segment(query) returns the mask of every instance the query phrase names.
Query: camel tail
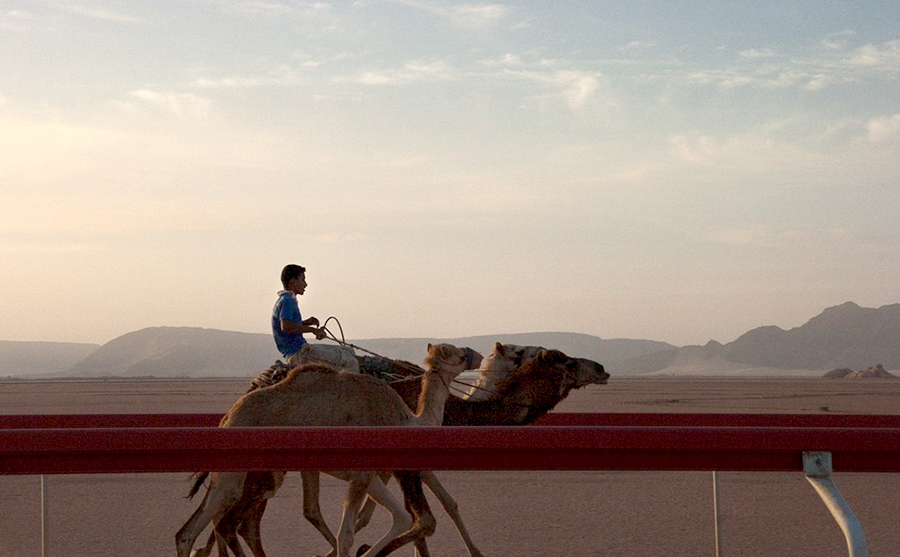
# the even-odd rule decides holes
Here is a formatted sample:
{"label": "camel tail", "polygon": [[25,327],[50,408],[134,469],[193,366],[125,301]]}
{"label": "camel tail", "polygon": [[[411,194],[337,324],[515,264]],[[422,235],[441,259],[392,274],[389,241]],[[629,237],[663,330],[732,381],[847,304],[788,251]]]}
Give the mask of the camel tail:
{"label": "camel tail", "polygon": [[199,472],[192,475],[195,480],[194,484],[188,494],[187,498],[191,499],[200,489],[204,484],[205,480],[209,475],[209,472]]}

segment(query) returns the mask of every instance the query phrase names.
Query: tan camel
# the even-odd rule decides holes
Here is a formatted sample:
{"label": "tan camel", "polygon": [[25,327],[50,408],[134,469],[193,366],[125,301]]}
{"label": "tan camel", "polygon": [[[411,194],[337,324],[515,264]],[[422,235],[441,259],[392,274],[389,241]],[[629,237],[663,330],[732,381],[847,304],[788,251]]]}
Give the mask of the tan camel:
{"label": "tan camel", "polygon": [[[530,423],[551,410],[573,390],[592,384],[605,384],[609,377],[601,365],[588,359],[570,358],[561,352],[537,347],[496,343],[492,353],[485,358],[480,368],[481,384],[489,382],[496,389],[481,400],[467,400],[452,396],[447,400],[443,425],[514,425]],[[267,499],[266,489],[260,487],[253,493],[245,492],[241,505],[219,523],[218,528],[230,547],[237,543],[236,535],[240,534],[252,548],[260,545],[252,540],[259,540],[259,524]],[[440,483],[433,472],[422,472],[422,480],[436,496],[454,523],[471,557],[482,557],[466,529],[455,501]],[[335,539],[323,520],[318,504],[318,474],[313,472],[303,475],[303,494],[304,516],[329,540]],[[390,384],[411,407],[415,404],[416,394],[420,389],[420,382],[414,379]],[[389,372],[401,375],[411,373],[409,362],[392,362]],[[368,521],[375,506],[369,501],[357,521],[357,529],[363,527]],[[207,557],[216,538],[213,532],[206,547],[196,553],[198,557]],[[416,539],[417,555],[427,555],[423,540]],[[279,472],[255,472],[250,475],[279,476]],[[275,479],[257,478],[257,482],[271,484]],[[255,557],[264,557],[265,553],[254,551]],[[220,542],[220,556],[225,554]]]}
{"label": "tan camel", "polygon": [[[293,370],[285,380],[271,387],[252,391],[239,399],[222,421],[221,427],[312,426],[399,426],[440,425],[451,382],[474,360],[480,364],[481,356],[470,349],[441,344],[428,347],[428,356],[425,361],[426,368],[415,412],[383,381],[364,375],[336,373],[328,366],[307,365]],[[355,521],[367,493],[390,511],[393,518],[391,529],[363,557],[374,556],[392,540],[399,536],[406,543],[420,535],[422,530],[433,530],[433,519],[422,494],[420,502],[418,528],[405,532],[411,526],[412,518],[390,494],[372,471],[333,473],[350,482],[336,544],[338,557],[349,557],[353,541]],[[175,538],[178,557],[187,557],[197,537],[210,522],[217,523],[242,496],[248,472],[222,472],[210,474],[210,486],[199,508],[177,533]],[[397,477],[408,503],[419,495],[410,492],[420,480],[418,474],[398,472]]]}

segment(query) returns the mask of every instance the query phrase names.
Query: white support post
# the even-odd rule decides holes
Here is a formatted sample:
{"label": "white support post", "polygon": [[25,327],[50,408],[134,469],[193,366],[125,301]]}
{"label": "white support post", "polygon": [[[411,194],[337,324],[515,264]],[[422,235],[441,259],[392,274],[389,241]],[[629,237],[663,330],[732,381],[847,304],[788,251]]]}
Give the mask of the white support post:
{"label": "white support post", "polygon": [[48,502],[48,489],[47,480],[45,475],[41,475],[41,553],[42,557],[49,557],[50,553],[49,542],[49,525]]}
{"label": "white support post", "polygon": [[713,496],[714,514],[715,536],[716,557],[724,557],[722,550],[722,536],[720,524],[719,501],[719,482],[718,471],[713,471]]}
{"label": "white support post", "polygon": [[860,523],[836,487],[832,479],[832,456],[830,452],[803,452],[804,475],[817,492],[832,514],[842,530],[846,538],[850,557],[870,557],[864,532]]}

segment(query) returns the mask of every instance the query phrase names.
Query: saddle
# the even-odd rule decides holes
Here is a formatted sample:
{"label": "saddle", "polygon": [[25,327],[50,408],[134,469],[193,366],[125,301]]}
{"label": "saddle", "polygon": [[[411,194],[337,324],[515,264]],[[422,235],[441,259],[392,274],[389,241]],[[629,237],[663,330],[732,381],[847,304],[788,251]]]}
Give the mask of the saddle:
{"label": "saddle", "polygon": [[[276,360],[274,364],[265,370],[256,378],[251,381],[251,385],[248,392],[277,384],[286,378],[292,367],[286,363],[280,360]],[[387,379],[391,372],[390,360],[380,357],[364,356],[357,358],[360,364],[359,368],[361,373],[382,379]]]}

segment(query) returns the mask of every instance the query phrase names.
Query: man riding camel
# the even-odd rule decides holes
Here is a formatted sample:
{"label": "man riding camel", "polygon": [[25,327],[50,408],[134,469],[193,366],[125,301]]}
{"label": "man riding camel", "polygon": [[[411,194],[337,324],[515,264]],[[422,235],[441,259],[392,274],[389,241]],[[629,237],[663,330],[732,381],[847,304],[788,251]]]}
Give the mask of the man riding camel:
{"label": "man riding camel", "polygon": [[274,339],[278,349],[291,367],[310,362],[325,362],[347,371],[359,373],[359,365],[353,349],[319,343],[311,344],[303,337],[305,333],[313,334],[318,341],[326,338],[326,331],[320,327],[320,322],[316,317],[302,318],[296,296],[303,295],[307,286],[304,267],[290,263],[282,269],[281,280],[284,290],[278,291],[278,299],[274,307],[271,320]]}

